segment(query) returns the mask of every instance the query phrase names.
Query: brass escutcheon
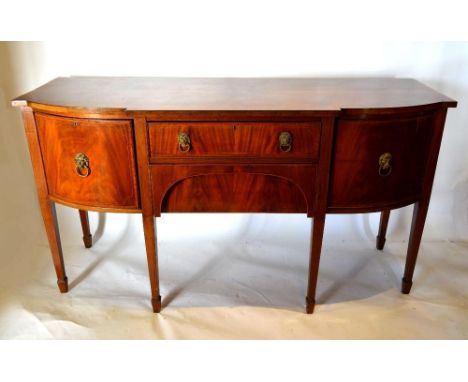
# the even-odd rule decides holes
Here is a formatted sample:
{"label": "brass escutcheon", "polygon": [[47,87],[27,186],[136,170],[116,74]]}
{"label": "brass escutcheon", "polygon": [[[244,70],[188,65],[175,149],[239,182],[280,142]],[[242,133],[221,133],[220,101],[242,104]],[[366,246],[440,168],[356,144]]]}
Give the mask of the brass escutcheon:
{"label": "brass escutcheon", "polygon": [[392,156],[390,153],[386,152],[379,157],[379,162],[378,160],[379,166],[379,171],[378,171],[380,176],[385,177],[389,175],[392,171]]}
{"label": "brass escutcheon", "polygon": [[292,146],[292,135],[288,132],[281,132],[279,136],[279,147],[282,152],[288,152],[291,150]]}
{"label": "brass escutcheon", "polygon": [[182,152],[186,152],[190,151],[191,147],[191,143],[189,135],[186,133],[182,132],[178,134],[178,142],[179,150]]}
{"label": "brass escutcheon", "polygon": [[90,175],[91,171],[90,167],[89,166],[89,158],[83,153],[79,153],[77,154],[76,154],[74,159],[75,165],[75,172],[81,177],[86,177]]}

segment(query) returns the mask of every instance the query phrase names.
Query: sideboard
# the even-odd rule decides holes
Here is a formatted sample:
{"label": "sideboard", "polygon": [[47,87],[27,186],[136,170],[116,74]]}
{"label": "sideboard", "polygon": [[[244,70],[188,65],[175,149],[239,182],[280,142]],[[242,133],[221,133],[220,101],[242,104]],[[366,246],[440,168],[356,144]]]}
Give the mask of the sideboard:
{"label": "sideboard", "polygon": [[382,212],[376,243],[378,249],[383,250],[390,210],[413,204],[414,209],[401,288],[402,293],[409,294],[430,199],[432,186],[448,107],[456,107],[457,102],[412,79],[385,78],[177,78],[111,77],[69,77],[56,79],[12,101],[13,105],[21,108],[41,208],[60,291],[68,292],[68,285],[54,203],[79,209],[84,245],[89,248],[92,243],[87,211],[138,213],[142,215],[153,311],[161,311],[155,218],[163,213],[182,212],[302,213],[313,219],[306,307],[307,314],[313,312],[326,213]]}

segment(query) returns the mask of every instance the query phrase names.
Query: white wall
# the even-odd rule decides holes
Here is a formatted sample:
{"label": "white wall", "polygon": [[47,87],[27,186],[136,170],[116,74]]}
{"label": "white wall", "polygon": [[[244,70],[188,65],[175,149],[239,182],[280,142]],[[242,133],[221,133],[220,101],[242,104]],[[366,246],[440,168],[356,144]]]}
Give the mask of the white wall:
{"label": "white wall", "polygon": [[[0,190],[0,234],[3,256],[12,256],[27,241],[39,241],[45,245],[46,241],[39,212],[27,147],[18,111],[9,106],[10,99],[57,76],[78,75],[181,76],[385,76],[412,77],[459,101],[459,108],[449,110],[424,240],[468,240],[468,132],[466,122],[468,118],[468,43],[449,43],[443,42],[425,43],[318,43],[309,41],[306,35],[293,36],[283,35],[273,42],[260,34],[254,38],[244,38],[241,44],[234,39],[222,42],[216,33],[194,34],[173,31],[150,41],[108,41],[20,43],[0,43],[0,121],[1,125],[0,176],[2,183]],[[244,236],[256,237],[260,234],[268,236],[268,227],[265,215],[249,216],[223,215],[219,216],[192,216],[187,220],[182,216],[166,216],[158,221],[158,228],[164,237],[176,236],[175,227],[195,235],[194,226],[215,233],[233,230]],[[379,215],[367,215],[329,216],[326,227],[326,240],[374,240]],[[411,210],[407,207],[392,214],[388,240],[407,240]],[[75,243],[80,241],[77,214],[69,209],[60,207],[59,215],[64,241]],[[306,217],[268,216],[269,224],[285,225],[291,231],[308,232],[308,222]],[[120,215],[110,215],[106,232],[126,224],[127,220]],[[140,230],[140,219],[131,218],[130,223]],[[21,243],[16,239],[18,232],[24,234]],[[96,214],[92,215],[92,224],[96,223]]]}

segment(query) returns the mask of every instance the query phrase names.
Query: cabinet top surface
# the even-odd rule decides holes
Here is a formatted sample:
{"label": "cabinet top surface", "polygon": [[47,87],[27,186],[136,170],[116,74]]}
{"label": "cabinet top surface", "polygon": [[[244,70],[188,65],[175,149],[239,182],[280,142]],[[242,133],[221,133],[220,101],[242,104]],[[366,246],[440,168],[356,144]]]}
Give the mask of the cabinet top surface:
{"label": "cabinet top surface", "polygon": [[412,107],[440,103],[450,107],[457,106],[455,101],[412,79],[386,78],[168,78],[146,77],[59,77],[40,87],[13,100],[13,106],[33,104],[95,110],[99,109],[112,110],[145,111],[327,111],[337,111],[347,109],[368,109]]}

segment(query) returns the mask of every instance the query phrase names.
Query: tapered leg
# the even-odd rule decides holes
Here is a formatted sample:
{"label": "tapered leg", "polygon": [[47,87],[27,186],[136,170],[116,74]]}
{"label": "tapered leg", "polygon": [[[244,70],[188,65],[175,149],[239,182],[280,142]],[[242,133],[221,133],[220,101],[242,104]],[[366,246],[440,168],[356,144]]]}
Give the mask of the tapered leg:
{"label": "tapered leg", "polygon": [[83,236],[83,241],[86,248],[90,248],[92,245],[92,236],[90,230],[88,214],[88,212],[84,210],[79,210],[80,219],[82,228]]}
{"label": "tapered leg", "polygon": [[412,286],[412,280],[423,231],[428,209],[429,204],[428,201],[424,203],[420,202],[416,203],[414,207],[407,253],[404,275],[402,281],[402,285],[401,292],[407,295],[410,291]]}
{"label": "tapered leg", "polygon": [[52,201],[42,200],[40,204],[43,218],[51,252],[54,265],[57,276],[57,282],[60,292],[64,293],[68,292],[68,281],[65,270],[62,250],[56,212],[55,205]]}
{"label": "tapered leg", "polygon": [[161,297],[159,293],[159,275],[158,268],[157,247],[157,243],[155,219],[152,215],[148,216],[143,215],[144,232],[146,249],[152,296],[151,300],[154,313],[159,313],[161,309]]}
{"label": "tapered leg", "polygon": [[29,147],[36,183],[40,207],[45,226],[54,265],[57,276],[57,283],[60,290],[63,294],[68,291],[68,282],[65,270],[56,212],[54,203],[48,199],[48,194],[47,183],[45,177],[40,148],[36,130],[34,115],[32,109],[28,107],[22,107],[22,113],[26,135]]}
{"label": "tapered leg", "polygon": [[310,254],[309,269],[309,273],[308,288],[306,300],[306,312],[309,314],[313,313],[315,305],[315,297],[318,274],[319,265],[322,245],[324,229],[325,220],[325,216],[313,218],[312,227],[312,233]]}
{"label": "tapered leg", "polygon": [[383,250],[386,240],[386,233],[390,214],[390,210],[385,210],[381,212],[381,214],[379,227],[379,231],[378,234],[376,238],[376,248],[379,250]]}

